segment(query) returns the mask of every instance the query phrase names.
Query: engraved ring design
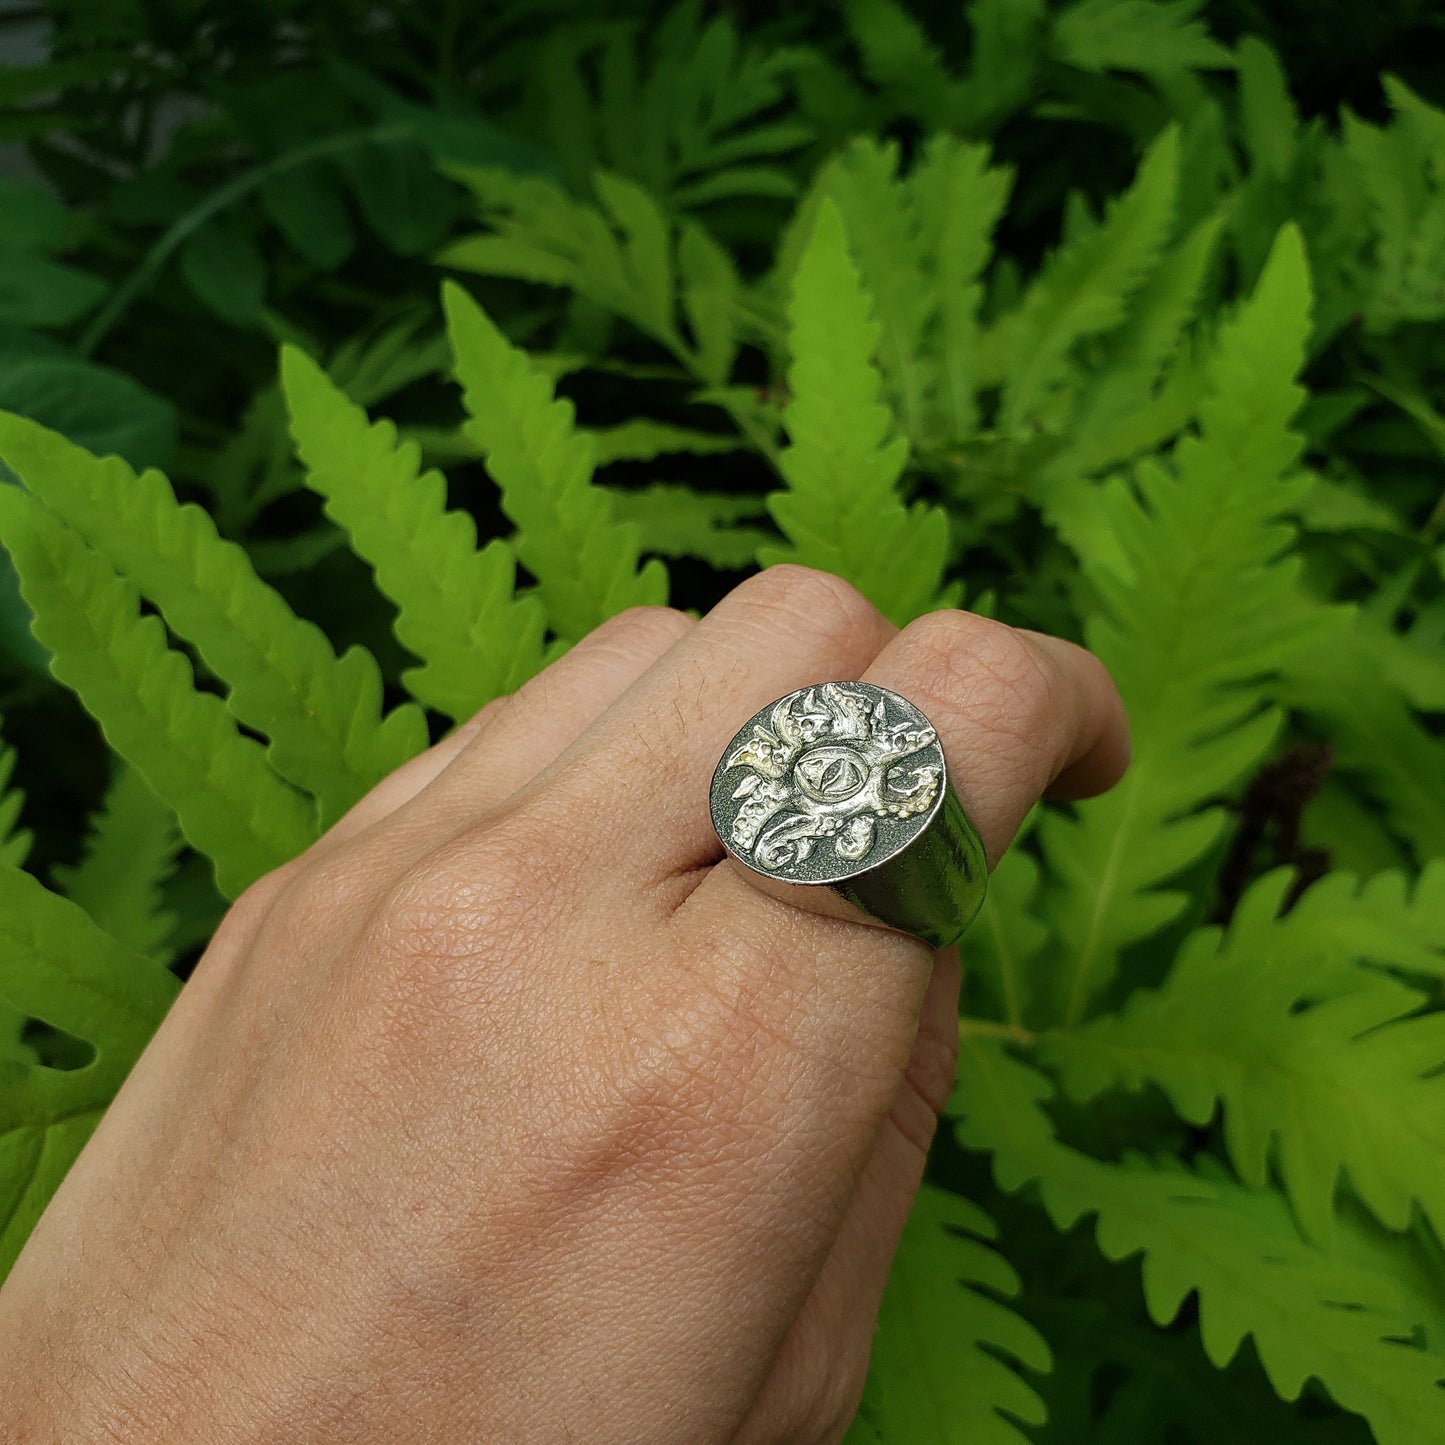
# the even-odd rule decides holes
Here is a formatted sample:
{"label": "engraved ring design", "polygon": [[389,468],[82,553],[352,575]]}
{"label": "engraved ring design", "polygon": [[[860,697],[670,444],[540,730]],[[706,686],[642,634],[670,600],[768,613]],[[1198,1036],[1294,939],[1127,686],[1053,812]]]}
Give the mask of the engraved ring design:
{"label": "engraved ring design", "polygon": [[949,782],[947,763],[936,731],[922,711],[895,691],[859,681],[832,681],[795,690],[767,705],[744,724],[725,748],[711,779],[711,821],[728,854],[753,883],[786,900],[793,889],[826,888],[877,922],[943,947],[957,940],[982,906],[988,882],[985,849]]}

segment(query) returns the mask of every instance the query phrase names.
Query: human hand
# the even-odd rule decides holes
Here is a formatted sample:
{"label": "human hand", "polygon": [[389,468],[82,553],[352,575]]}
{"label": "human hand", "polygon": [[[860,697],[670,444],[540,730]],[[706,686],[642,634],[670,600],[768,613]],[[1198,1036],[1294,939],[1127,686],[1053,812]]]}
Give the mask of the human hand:
{"label": "human hand", "polygon": [[1082,796],[1112,784],[1128,756],[1123,710],[1102,666],[1072,645],[954,611],[931,613],[899,632],[839,578],[786,565],[747,580],[699,622],[665,608],[618,615],[538,676],[382,783],[308,852],[255,884],[237,903],[33,1233],[0,1294],[0,1415],[17,1442],[687,1442],[836,1442],[856,1408],[881,1291],[955,1067],[958,953],[766,895],[722,857],[705,801],[714,763],[737,727],[768,700],[812,682],[856,677],[904,693],[936,724],[957,792],[995,862],[1039,795]]}

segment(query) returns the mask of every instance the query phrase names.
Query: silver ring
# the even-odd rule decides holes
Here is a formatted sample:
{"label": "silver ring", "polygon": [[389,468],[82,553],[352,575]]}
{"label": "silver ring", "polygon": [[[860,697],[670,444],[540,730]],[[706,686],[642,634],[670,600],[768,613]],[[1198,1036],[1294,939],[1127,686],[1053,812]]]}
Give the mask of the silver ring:
{"label": "silver ring", "polygon": [[958,939],[981,907],[987,889],[987,861],[982,844],[952,788],[937,732],[919,708],[895,692],[861,681],[832,681],[796,690],[763,707],[736,733],[719,760],[710,787],[711,822],[728,853],[753,883],[775,897],[803,901],[797,890],[826,890],[880,923],[942,948]]}

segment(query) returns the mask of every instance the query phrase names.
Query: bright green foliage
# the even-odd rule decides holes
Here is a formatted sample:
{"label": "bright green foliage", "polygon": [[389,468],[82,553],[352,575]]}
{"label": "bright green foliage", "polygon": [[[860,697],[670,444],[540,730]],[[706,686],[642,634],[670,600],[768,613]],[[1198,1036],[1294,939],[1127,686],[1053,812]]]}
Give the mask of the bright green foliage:
{"label": "bright green foliage", "polygon": [[998,1235],[992,1220],[970,1201],[925,1185],[919,1195],[883,1300],[873,1347],[875,1387],[862,1415],[881,1441],[937,1441],[941,1445],[1017,1445],[1028,1438],[1011,1421],[1042,1424],[1043,1410],[1037,1394],[1005,1361],[1015,1361],[1037,1372],[1049,1369],[1049,1349],[1036,1331],[1001,1301],[1019,1293],[1016,1271],[987,1243]]}
{"label": "bright green foliage", "polygon": [[1179,166],[1178,135],[1170,129],[1159,137],[1142,163],[1132,186],[1109,209],[1101,222],[1056,251],[1016,308],[997,321],[983,342],[985,379],[1002,381],[1004,393],[1001,421],[1005,431],[1019,432],[1041,413],[1050,395],[1066,374],[1069,356],[1082,340],[1113,330],[1125,317],[1127,304],[1160,260],[1172,224]]}
{"label": "bright green foliage", "polygon": [[879,376],[871,361],[880,334],[849,256],[842,221],[835,206],[826,200],[818,209],[813,235],[799,263],[789,310],[793,362],[788,376],[792,399],[784,414],[790,443],[778,462],[789,489],[769,496],[769,508],[792,546],[762,548],[758,558],[764,566],[783,560],[824,568],[849,578],[888,617],[900,626],[933,607],[948,604],[938,596],[947,551],[947,519],[939,509],[920,503],[907,506],[897,494],[908,453],[907,438],[893,435],[890,415],[879,399]]}
{"label": "bright green foliage", "polygon": [[1272,1384],[1283,1399],[1294,1399],[1313,1376],[1344,1406],[1365,1416],[1381,1445],[1415,1445],[1434,1436],[1445,1400],[1445,1359],[1401,1343],[1416,1325],[1393,1278],[1299,1238],[1278,1195],[1237,1185],[1215,1169],[1193,1173],[1178,1165],[1132,1157],[1119,1164],[1100,1161],[1058,1140],[1044,1106],[1054,1092],[1045,1075],[1005,1054],[992,1042],[969,1042],[962,1054],[956,1095],[961,1143],[990,1151],[998,1184],[1010,1193],[1034,1183],[1050,1216],[1060,1229],[1070,1229],[1082,1217],[1094,1214],[1097,1246],[1108,1259],[1121,1260],[1142,1253],[1142,1287],[1150,1316],[1160,1325],[1171,1323],[1190,1294],[1197,1294],[1204,1349],[1221,1369],[1250,1335]]}
{"label": "bright green foliage", "polygon": [[[1419,5],[1304,28],[1236,4],[1226,46],[1193,0],[858,0],[823,8],[501,0],[452,27],[381,0],[361,28],[340,0],[256,15],[235,47],[137,8],[49,7],[59,59],[0,72],[0,131],[28,137],[36,185],[0,186],[0,411],[0,520],[0,696],[21,761],[0,750],[0,860],[19,863],[17,772],[35,845],[24,856],[84,909],[1,867],[0,1226],[11,1254],[172,991],[140,1010],[101,994],[194,958],[221,916],[212,864],[229,891],[304,846],[361,788],[436,732],[519,685],[619,606],[667,597],[702,612],[757,561],[804,560],[842,573],[900,622],[966,595],[979,612],[1093,645],[1130,704],[1134,767],[1106,798],[1036,807],[993,875],[988,901],[963,943],[961,1119],[902,1240],[851,1445],[1030,1440],[1039,1445],[1432,1445],[1445,1439],[1445,1187],[1442,1183],[1445,947],[1445,113]],[[448,337],[434,260],[475,276],[475,303],[453,290]],[[193,113],[192,75],[207,76],[207,114],[157,135],[148,116]],[[1410,71],[1374,84],[1361,70],[1376,43]],[[83,854],[73,822],[112,779]]]}
{"label": "bright green foliage", "polygon": [[[451,243],[437,258],[442,264],[477,273],[569,288],[638,328],[684,362],[702,380],[715,383],[724,380],[736,349],[738,281],[730,258],[695,221],[674,225],[648,193],[616,174],[600,171],[592,178],[601,208],[576,201],[550,181],[485,169],[467,169],[456,173],[475,197],[492,232]],[[685,318],[691,337],[681,330]]]}
{"label": "bright green foliage", "polygon": [[99,814],[94,818],[84,857],[76,866],[55,868],[55,880],[62,894],[83,908],[103,931],[133,951],[168,963],[170,955],[168,944],[178,920],[164,905],[163,885],[173,872],[182,841],[174,814],[134,769],[123,765],[117,769]]}
{"label": "bright green foliage", "polygon": [[761,527],[740,525],[744,520],[761,516],[765,509],[762,499],[725,493],[704,493],[685,486],[660,482],[641,489],[614,489],[611,493],[611,513],[618,522],[630,522],[638,526],[643,550],[672,557],[697,557],[720,569],[743,569],[750,565],[759,547],[768,543],[772,534]]}
{"label": "bright green foliage", "polygon": [[1216,843],[1226,818],[1209,804],[1264,758],[1279,729],[1279,716],[1263,708],[1263,679],[1319,620],[1297,583],[1298,564],[1283,556],[1292,536],[1283,516],[1301,493],[1301,484],[1285,479],[1300,447],[1288,424],[1304,393],[1295,382],[1308,322],[1308,279],[1298,236],[1285,231],[1253,296],[1220,331],[1210,369],[1209,393],[1199,409],[1199,434],[1182,437],[1171,453],[1172,468],[1144,462],[1130,484],[1112,479],[1069,538],[1102,602],[1085,635],[1112,672],[1129,709],[1135,757],[1122,785],[1075,819],[1051,813],[1040,834],[1053,873],[1051,909],[1060,945],[1058,1009],[1073,1024],[1113,975],[1119,950],[1161,928],[1185,905],[1186,895],[1161,887]]}
{"label": "bright green foliage", "polygon": [[536,578],[551,629],[562,639],[574,642],[615,613],[635,605],[665,603],[668,573],[656,558],[638,568],[639,541],[637,525],[612,518],[608,493],[591,484],[596,455],[592,439],[574,427],[572,404],[555,398],[550,381],[533,367],[525,354],[512,346],[475,302],[459,286],[447,285],[444,297],[456,358],[456,371],[471,419],[466,430],[480,448],[501,491],[503,508],[518,528],[518,556]]}
{"label": "bright green foliage", "polygon": [[0,417],[0,454],[28,489],[158,606],[172,629],[193,643],[205,662],[230,684],[228,706],[239,720],[271,737],[270,759],[280,776],[316,797],[323,827],[333,821],[374,784],[426,744],[422,714],[409,706],[381,716],[381,675],[373,657],[358,647],[338,658],[321,629],[296,617],[280,595],[260,580],[242,548],[219,537],[211,517],[199,507],[179,505],[166,478],[152,470],[137,476],[119,458],[96,459],[64,438],[17,417]]}
{"label": "bright green foliage", "polygon": [[821,169],[809,201],[800,210],[791,244],[786,240],[780,258],[784,266],[795,263],[819,199],[829,197],[843,216],[851,255],[873,303],[881,334],[876,359],[901,429],[912,440],[926,445],[967,434],[977,426],[978,315],[984,291],[978,277],[990,253],[992,232],[1008,198],[1012,177],[1006,169],[990,166],[988,148],[941,136],[932,137],[909,175],[899,177],[899,146],[861,137],[840,152]]}
{"label": "bright green foliage", "polygon": [[[1445,975],[1445,862],[1443,858],[1425,875],[1408,907],[1391,896],[1399,875],[1381,879],[1390,908],[1363,909],[1340,875],[1332,890],[1314,890],[1295,911],[1263,927],[1235,927],[1221,940],[1216,930],[1198,932],[1185,943],[1164,986],[1135,993],[1121,1014],[1097,1018],[1073,1035],[1045,1036],[1044,1058],[1061,1069],[1065,1088],[1086,1100],[1116,1081],[1135,1088],[1147,1080],[1163,1086],[1181,1117],[1203,1126],[1222,1103],[1225,1143],[1238,1176],[1252,1187],[1268,1184],[1271,1146],[1277,1144],[1279,1173],[1305,1233],[1324,1242],[1329,1238],[1337,1176],[1344,1169],[1356,1194],[1390,1229],[1405,1230],[1416,1203],[1438,1232],[1445,1222],[1445,1080],[1432,1075],[1445,1055],[1445,1014],[1418,1012],[1429,995],[1339,957],[1331,965],[1328,951],[1346,952],[1370,963],[1411,965],[1426,944],[1426,963],[1437,976]],[[1281,878],[1257,886],[1271,904],[1279,900]]]}
{"label": "bright green foliage", "polygon": [[212,859],[221,890],[232,898],[263,873],[288,859],[312,841],[316,827],[305,797],[271,771],[262,746],[241,734],[221,699],[195,689],[188,659],[168,646],[163,623],[154,615],[141,615],[139,592],[60,519],[15,487],[0,487],[0,535],[19,573],[24,594],[35,615],[34,634],[52,652],[52,670],[101,721],[109,743],[175,811],[189,841]]}
{"label": "bright green foliage", "polygon": [[178,991],[174,975],[101,931],[80,907],[53,894],[19,869],[0,863],[0,1001],[91,1045],[95,1058],[83,1068],[61,1070],[11,1059],[0,1053],[0,1272],[7,1271],[43,1208]]}
{"label": "bright green foliage", "polygon": [[591,432],[597,466],[617,461],[651,461],[661,456],[685,454],[701,456],[732,452],[741,449],[737,438],[637,418],[631,421]]}
{"label": "bright green foliage", "polygon": [[520,685],[539,666],[545,618],[536,597],[515,597],[515,563],[510,547],[499,537],[478,550],[475,524],[467,514],[446,509],[445,481],[437,471],[421,471],[416,444],[399,441],[390,422],[371,423],[302,352],[289,348],[283,353],[282,371],[299,453],[308,466],[308,485],[325,498],[329,515],[345,528],[357,553],[374,567],[379,588],[397,604],[397,637],[423,661],[404,679],[415,697],[453,718],[465,719],[487,702]]}

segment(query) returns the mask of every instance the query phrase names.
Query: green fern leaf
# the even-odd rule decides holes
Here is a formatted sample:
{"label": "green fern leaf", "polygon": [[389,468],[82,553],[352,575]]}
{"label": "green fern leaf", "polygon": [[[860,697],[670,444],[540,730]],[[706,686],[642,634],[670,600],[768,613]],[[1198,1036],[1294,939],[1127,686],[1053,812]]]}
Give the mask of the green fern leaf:
{"label": "green fern leaf", "polygon": [[937,127],[948,124],[960,107],[959,86],[952,76],[938,47],[912,15],[895,0],[847,0],[844,10],[850,35],[869,79],[880,88],[908,93],[911,111]]}
{"label": "green fern leaf", "polygon": [[307,484],[325,499],[327,514],[348,532],[354,550],[374,568],[380,589],[397,605],[396,635],[422,662],[403,676],[416,699],[454,719],[465,719],[493,698],[515,690],[541,667],[545,616],[535,597],[515,597],[515,560],[505,540],[495,538],[478,551],[475,524],[466,513],[446,510],[445,480],[435,471],[421,471],[416,444],[398,442],[395,428],[386,420],[372,424],[303,352],[287,346],[282,353],[282,374],[298,450],[309,469]]}
{"label": "green fern leaf", "polygon": [[[1324,1242],[1330,1238],[1337,1178],[1343,1169],[1360,1199],[1391,1229],[1405,1230],[1417,1203],[1437,1230],[1445,1227],[1445,1093],[1445,1014],[1416,1014],[1427,995],[1376,972],[1342,966],[1335,937],[1326,944],[1336,959],[1316,953],[1307,940],[1321,938],[1321,914],[1345,915],[1363,958],[1373,963],[1408,962],[1431,932],[1436,969],[1445,968],[1444,859],[1435,878],[1400,916],[1360,909],[1344,875],[1335,875],[1325,903],[1277,919],[1268,930],[1247,926],[1242,937],[1204,929],[1186,941],[1163,987],[1137,992],[1119,1014],[1095,1019],[1074,1035],[1046,1035],[1041,1058],[1061,1068],[1065,1088],[1086,1100],[1115,1082],[1134,1089],[1150,1081],[1164,1088],[1181,1117],[1203,1126],[1222,1103],[1225,1139],[1234,1168],[1246,1185],[1266,1185],[1272,1145],[1287,1194],[1307,1236]],[[1278,901],[1277,880],[1267,880],[1266,896]]]}
{"label": "green fern leaf", "polygon": [[23,864],[29,852],[32,836],[28,830],[20,830],[17,825],[24,802],[24,793],[10,786],[16,762],[15,752],[0,740],[0,864],[17,867]]}
{"label": "green fern leaf", "polygon": [[228,706],[243,723],[271,738],[270,759],[280,776],[317,797],[322,827],[328,826],[370,788],[427,744],[421,712],[409,705],[382,717],[382,677],[373,656],[356,646],[339,659],[321,629],[297,617],[281,596],[259,579],[244,549],[220,537],[210,516],[198,506],[179,504],[167,479],[156,470],[136,475],[120,458],[97,459],[57,434],[20,417],[0,415],[0,454],[30,490],[156,605],[174,631],[188,639],[229,689]]}
{"label": "green fern leaf", "polygon": [[1283,520],[1308,482],[1284,479],[1301,446],[1288,424],[1303,394],[1295,382],[1308,329],[1309,284],[1298,232],[1282,233],[1255,293],[1219,334],[1197,436],[1185,435],[1172,450],[1172,472],[1152,461],[1136,469],[1134,490],[1118,479],[1098,490],[1097,513],[1114,540],[1116,560],[1080,558],[1103,606],[1085,627],[1089,644],[1111,668],[1130,712],[1135,757],[1122,785],[1071,817],[1053,811],[1042,820],[1041,839],[1054,879],[1047,906],[1061,954],[1050,974],[1065,1024],[1075,1025],[1113,974],[1118,951],[1175,918],[1186,897],[1160,886],[1215,844],[1226,819],[1220,809],[1204,807],[1262,760],[1278,729],[1278,713],[1266,709],[1269,675],[1327,616],[1306,599],[1298,583],[1298,561],[1283,556],[1293,534]]}
{"label": "green fern leaf", "polygon": [[792,545],[760,548],[760,565],[789,560],[832,571],[850,580],[899,626],[937,605],[948,549],[948,521],[941,510],[921,503],[906,507],[897,490],[907,461],[908,443],[902,435],[886,441],[892,420],[879,398],[879,376],[872,363],[879,329],[869,316],[869,301],[848,254],[842,219],[830,200],[819,206],[813,235],[799,265],[790,306],[792,364],[788,373],[792,399],[784,415],[791,443],[778,462],[789,489],[769,495],[768,507]]}
{"label": "green fern leaf", "polygon": [[939,357],[938,374],[932,378],[931,433],[948,440],[970,436],[979,424],[976,387],[980,340],[978,315],[983,299],[982,273],[991,254],[993,233],[1006,207],[1014,179],[1010,168],[991,166],[989,149],[941,135],[929,138],[910,177],[913,205],[924,255],[933,275],[931,290],[938,300],[928,349]]}
{"label": "green fern leaf", "polygon": [[765,501],[758,496],[701,492],[688,485],[657,483],[641,488],[609,488],[612,512],[617,521],[636,525],[643,550],[671,557],[694,556],[721,570],[742,570],[750,566],[759,547],[765,544],[771,534],[761,527],[738,525],[742,521],[765,513]]}
{"label": "green fern leaf", "polygon": [[533,367],[525,353],[513,347],[474,301],[460,287],[447,282],[443,298],[456,358],[456,370],[470,418],[466,431],[484,452],[489,470],[500,489],[503,509],[518,528],[517,555],[536,578],[551,628],[562,638],[575,642],[613,614],[633,605],[664,604],[669,581],[664,564],[656,558],[639,567],[640,542],[636,525],[612,518],[607,491],[592,484],[596,453],[590,436],[575,427],[572,404],[555,397],[551,381]]}
{"label": "green fern leaf", "polygon": [[742,443],[735,437],[657,422],[649,419],[637,418],[614,426],[590,430],[597,466],[603,466],[618,461],[651,461],[663,455],[690,455],[703,456],[723,454],[740,450]]}
{"label": "green fern leaf", "polygon": [[1032,1386],[1012,1366],[1013,1361],[1039,1373],[1050,1369],[1050,1353],[1042,1337],[1004,1302],[1021,1288],[1015,1271],[990,1244],[997,1232],[993,1221],[972,1202],[926,1184],[920,1191],[891,1270],[872,1347],[868,1421],[881,1445],[1020,1445],[1028,1438],[1013,1421],[1038,1426],[1044,1419],[1044,1406]]}
{"label": "green fern leaf", "polygon": [[940,134],[929,139],[917,164],[907,176],[898,175],[899,145],[860,136],[825,164],[779,247],[779,267],[794,274],[823,198],[831,199],[842,215],[851,256],[873,304],[881,335],[875,359],[884,381],[887,400],[909,440],[937,446],[972,434],[977,425],[975,373],[978,349],[978,312],[983,297],[979,277],[989,257],[991,236],[1006,203],[1013,177],[1007,169],[989,167],[989,149]]}
{"label": "green fern leaf", "polygon": [[26,1016],[39,1019],[92,1046],[96,1055],[86,1067],[64,1070],[25,1064],[0,1056],[0,1278],[7,1272],[47,1202],[180,989],[176,978],[153,960],[137,954],[99,929],[82,909],[52,893],[21,870],[0,863],[0,1000]]}
{"label": "green fern leaf", "polygon": [[182,841],[174,814],[134,769],[121,765],[116,771],[99,814],[92,820],[92,832],[80,864],[53,869],[55,880],[64,896],[83,908],[102,930],[132,950],[168,963],[170,956],[167,945],[176,928],[176,916],[163,907],[163,886],[173,871]]}
{"label": "green fern leaf", "polygon": [[596,65],[598,86],[578,60],[597,45],[583,29],[583,40],[561,28],[550,39],[537,75],[548,142],[568,163],[572,180],[580,185],[594,169],[599,145],[612,169],[627,173],[675,211],[725,197],[791,195],[796,188],[790,172],[771,162],[813,139],[813,127],[791,118],[775,118],[771,114],[782,98],[787,56],[771,46],[742,41],[732,21],[722,15],[704,22],[700,0],[686,0],[669,8],[642,48],[635,24],[610,39]]}
{"label": "green fern leaf", "polygon": [[1018,839],[993,869],[983,906],[960,947],[968,986],[984,992],[989,1011],[1016,1027],[1033,1014],[1033,993],[1039,973],[1038,961],[1050,938],[1050,931],[1038,915],[1042,882],[1039,866],[1028,852],[1017,846]]}
{"label": "green fern leaf", "polygon": [[[1288,657],[1280,697],[1318,722],[1326,730],[1340,771],[1367,780],[1371,793],[1383,803],[1389,821],[1421,861],[1445,855],[1445,744],[1411,705],[1397,670],[1387,666],[1396,648],[1407,646],[1387,622],[1362,609],[1351,609],[1347,624]],[[1364,676],[1373,679],[1369,687],[1359,685]]]}
{"label": "green fern leaf", "polygon": [[1210,38],[1204,24],[1195,18],[1203,0],[1096,0],[1079,0],[1056,15],[1053,31],[1054,54],[1067,64],[1092,72],[1119,70],[1166,75],[1192,68],[1234,69],[1231,52]]}
{"label": "green fern leaf", "polygon": [[1445,1359],[1406,1344],[1416,1324],[1396,1280],[1299,1237],[1282,1198],[1268,1190],[1246,1189],[1215,1171],[1190,1173],[1174,1164],[1155,1165],[1139,1159],[1107,1164],[1058,1141],[1044,1106],[1054,1091],[1044,1075],[1004,1053],[993,1041],[969,1039],[962,1052],[955,1101],[950,1110],[963,1116],[956,1129],[963,1147],[989,1151],[997,1183],[1009,1193],[1036,1183],[1050,1217],[1062,1232],[1093,1214],[1098,1248],[1112,1261],[1142,1255],[1142,1282],[1149,1315],[1159,1326],[1171,1325],[1191,1292],[1198,1296],[1200,1338],[1211,1361],[1222,1370],[1250,1335],[1273,1388],[1284,1400],[1296,1399],[1308,1380],[1316,1377],[1340,1405],[1365,1417],[1380,1445],[1414,1445],[1436,1437],[1445,1403]]}
{"label": "green fern leaf", "polygon": [[[1171,363],[1176,363],[1186,328],[1193,319],[1225,217],[1218,211],[1197,224],[1173,249],[1133,300],[1129,319],[1111,339],[1108,355],[1080,391],[1066,432],[1068,443],[1041,469],[1033,490],[1047,513],[1058,484],[1133,460],[1143,449],[1158,444],[1158,438],[1140,429],[1139,418],[1157,399],[1157,389]],[[1084,488],[1073,489],[1075,500],[1088,498]],[[1188,416],[1180,414],[1177,422],[1182,427]]]}
{"label": "green fern leaf", "polygon": [[899,144],[860,136],[837,154],[819,174],[815,189],[835,203],[844,223],[849,253],[869,298],[879,337],[875,360],[886,384],[887,398],[903,434],[914,439],[922,433],[927,379],[922,345],[937,301],[924,267],[923,246],[912,211],[912,188],[898,178]]}
{"label": "green fern leaf", "polygon": [[438,263],[460,269],[568,287],[628,321],[679,355],[688,353],[672,315],[672,282],[663,290],[651,268],[658,265],[666,278],[674,275],[666,221],[648,193],[621,178],[601,173],[594,179],[604,210],[575,200],[554,184],[536,176],[519,177],[496,168],[455,168],[451,174],[472,191],[493,234],[462,238],[438,252]]}
{"label": "green fern leaf", "polygon": [[1024,433],[1043,405],[1050,391],[1066,373],[1071,352],[1080,341],[1112,330],[1125,319],[1129,301],[1159,265],[1173,223],[1179,170],[1179,135],[1171,126],[1149,147],[1132,186],[1110,206],[1101,225],[1055,251],[1016,309],[998,320],[981,344],[991,361],[983,370],[982,379],[1003,381],[1001,425],[1008,434]]}
{"label": "green fern leaf", "polygon": [[169,648],[160,618],[141,615],[138,591],[40,502],[14,486],[0,487],[0,539],[10,552],[32,613],[35,636],[52,654],[52,671],[98,719],[109,742],[176,812],[189,842],[212,859],[221,891],[233,898],[253,880],[302,851],[316,836],[314,812],[305,797],[271,771],[263,747],[241,734],[221,699],[195,689],[189,661]]}

